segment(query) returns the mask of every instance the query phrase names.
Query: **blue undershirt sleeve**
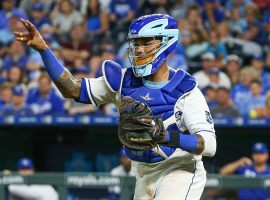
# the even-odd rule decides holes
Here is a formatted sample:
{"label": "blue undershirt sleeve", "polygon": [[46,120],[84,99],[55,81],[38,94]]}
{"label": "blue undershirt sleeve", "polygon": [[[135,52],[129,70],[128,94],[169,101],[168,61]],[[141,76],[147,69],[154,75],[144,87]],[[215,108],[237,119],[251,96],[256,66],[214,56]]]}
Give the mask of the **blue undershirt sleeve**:
{"label": "blue undershirt sleeve", "polygon": [[82,78],[81,86],[80,91],[80,98],[74,101],[76,101],[82,103],[89,104],[89,103],[91,104],[92,103],[90,99],[87,91],[86,82],[84,78]]}
{"label": "blue undershirt sleeve", "polygon": [[52,80],[55,80],[60,77],[60,76],[63,72],[65,69],[64,67],[58,60],[55,56],[50,49],[51,48],[47,48],[45,51],[41,51],[40,54],[42,58],[45,68],[47,71]]}

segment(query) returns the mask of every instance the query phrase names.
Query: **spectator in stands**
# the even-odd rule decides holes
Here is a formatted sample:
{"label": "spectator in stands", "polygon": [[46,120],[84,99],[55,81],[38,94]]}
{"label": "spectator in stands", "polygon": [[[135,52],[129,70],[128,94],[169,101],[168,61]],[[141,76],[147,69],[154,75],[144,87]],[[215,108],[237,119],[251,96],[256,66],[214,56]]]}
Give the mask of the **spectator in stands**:
{"label": "spectator in stands", "polygon": [[248,25],[247,30],[247,31],[244,35],[244,39],[247,40],[253,41],[261,45],[264,45],[266,41],[266,33],[263,27],[263,24],[258,19],[260,13],[258,9],[255,4],[249,4],[251,5],[247,5],[245,9],[245,17],[247,20]]}
{"label": "spectator in stands", "polygon": [[240,8],[238,7],[234,8],[233,8],[230,13],[230,19],[228,23],[231,31],[232,33],[232,35],[236,36],[243,35],[247,30],[247,22],[245,18],[241,17],[240,10]]}
{"label": "spectator in stands", "polygon": [[24,12],[20,9],[15,7],[16,1],[17,0],[1,0],[2,8],[0,11],[0,29],[3,29],[8,27],[8,23],[9,19],[12,15],[15,15],[21,18],[27,19],[27,17]]}
{"label": "spectator in stands", "polygon": [[262,74],[261,79],[263,87],[263,93],[265,93],[269,91],[270,91],[270,52],[268,52],[268,54],[266,56],[264,64],[264,68]]}
{"label": "spectator in stands", "polygon": [[0,107],[7,105],[11,102],[12,94],[12,84],[11,84],[7,82],[6,82],[1,86],[0,101]]}
{"label": "spectator in stands", "polygon": [[35,54],[28,58],[27,66],[28,80],[28,88],[31,89],[33,87],[37,87],[38,77],[40,76],[41,70],[43,66],[43,62],[40,57],[39,55]]}
{"label": "spectator in stands", "polygon": [[137,1],[139,5],[139,12],[138,14],[139,16],[152,14],[155,13],[168,13],[169,11],[167,6],[166,5],[168,2],[168,0],[146,0],[142,1]]}
{"label": "spectator in stands", "polygon": [[51,3],[57,1],[55,0],[20,0],[19,3],[19,7],[25,12],[27,16],[30,16],[32,11],[32,5],[36,3],[40,3],[44,4],[44,12],[47,14],[49,10],[49,7]]}
{"label": "spectator in stands", "polygon": [[[25,200],[53,200],[57,200],[59,199],[58,194],[54,188],[52,186],[48,185],[44,185],[38,184],[40,185],[10,185],[8,186],[9,198],[11,200],[18,200],[16,199]],[[22,175],[33,175],[35,172],[33,161],[30,159],[25,157],[18,160],[18,173]]]}
{"label": "spectator in stands", "polygon": [[248,107],[247,108],[248,112],[250,117],[257,117],[257,113],[256,110],[260,110],[264,108],[265,104],[265,95],[262,94],[262,86],[261,82],[257,80],[253,80],[250,84],[251,94],[247,100]]}
{"label": "spectator in stands", "polygon": [[[111,175],[114,176],[135,176],[135,174],[133,170],[132,169],[131,162],[127,156],[124,149],[123,148],[120,152],[120,165],[116,167],[111,170]],[[109,188],[109,200],[119,200],[120,196],[121,190],[120,186],[114,186]]]}
{"label": "spectator in stands", "polygon": [[40,75],[38,88],[35,88],[29,91],[29,96],[28,94],[27,102],[31,107],[34,113],[37,114],[43,115],[58,114],[62,114],[64,111],[64,103],[63,99],[59,96],[57,94],[53,88],[52,90],[51,81],[47,73],[44,73]]}
{"label": "spectator in stands", "polygon": [[206,51],[208,44],[205,37],[201,31],[201,30],[197,28],[193,28],[190,33],[190,43],[186,44],[186,54],[187,58],[191,61],[200,61],[201,55]]}
{"label": "spectator in stands", "polygon": [[216,88],[221,87],[225,87],[230,88],[230,84],[229,86],[228,81],[227,79],[223,79],[222,76],[225,75],[221,70],[215,67],[215,68],[210,69],[208,72],[209,81],[208,85],[213,87]]}
{"label": "spectator in stands", "polygon": [[31,108],[26,104],[25,103],[25,99],[26,93],[22,87],[18,85],[16,86],[14,86],[12,90],[12,94],[11,103],[6,105],[1,108],[0,112],[1,116],[7,116],[11,115],[16,116],[28,116],[33,114],[33,112]]}
{"label": "spectator in stands", "polygon": [[[264,12],[263,21],[263,25],[267,35],[267,43],[269,46],[270,42],[270,9],[269,9]],[[268,49],[269,51],[269,48]]]}
{"label": "spectator in stands", "polygon": [[202,13],[202,17],[204,24],[206,28],[212,29],[214,30],[217,26],[220,23],[225,20],[225,15],[224,10],[218,7],[218,2],[215,0],[204,0],[204,8]]}
{"label": "spectator in stands", "polygon": [[251,61],[251,65],[258,73],[261,78],[261,76],[263,71],[264,63],[264,59],[262,54],[255,54],[252,59]]}
{"label": "spectator in stands", "polygon": [[169,2],[170,6],[169,12],[172,17],[177,20],[179,20],[177,21],[184,19],[187,14],[189,8],[195,4],[194,0],[177,0]]}
{"label": "spectator in stands", "polygon": [[111,0],[110,7],[111,11],[110,9],[111,14],[110,17],[111,22],[124,25],[124,24],[128,24],[132,22],[136,15],[138,10],[138,5],[136,1],[128,0]]}
{"label": "spectator in stands", "polygon": [[229,89],[224,87],[220,87],[219,89],[218,87],[216,97],[218,104],[215,108],[211,109],[211,114],[212,114],[214,118],[231,117],[237,117],[241,116],[241,115],[238,109],[234,106],[230,96],[230,91]]}
{"label": "spectator in stands", "polygon": [[[268,153],[268,149],[265,143],[258,142],[253,145],[252,150],[252,160],[247,157],[243,157],[240,159],[234,162],[228,164],[221,168],[220,172],[222,176],[223,175],[237,174],[245,176],[245,177],[268,176],[270,175],[270,168],[267,163],[269,157]],[[238,193],[238,199],[241,200],[255,199],[258,200],[265,200],[270,198],[270,194],[268,189],[241,189]]]}
{"label": "spectator in stands", "polygon": [[[72,99],[67,99],[65,102],[65,108],[66,112],[70,115],[87,114],[89,114],[94,112],[98,109],[92,105],[87,104],[83,104],[79,103]],[[80,79],[89,75],[89,71],[87,68],[81,67],[80,68],[76,68],[73,70],[73,74],[75,77],[76,78]]]}
{"label": "spectator in stands", "polygon": [[263,55],[259,54],[255,54],[251,62],[252,66],[259,74],[260,78],[262,82],[263,89],[263,93],[266,93],[270,88],[270,79],[269,81],[270,75],[269,69],[270,61],[270,54],[269,56],[268,54],[264,60]]}
{"label": "spectator in stands", "polygon": [[18,161],[17,167],[18,169],[18,173],[24,175],[30,175],[34,174],[35,171],[33,162],[30,158],[24,157],[22,159],[21,157]]}
{"label": "spectator in stands", "polygon": [[9,17],[8,24],[9,25],[5,28],[0,29],[0,45],[2,45],[6,46],[10,44],[14,39],[13,31],[23,31],[24,29],[24,28],[20,22],[18,16],[13,14],[13,15]]}
{"label": "spectator in stands", "polygon": [[51,23],[49,19],[49,18],[46,17],[45,8],[45,4],[41,2],[37,2],[32,4],[32,8],[30,17],[30,21],[34,24],[36,28],[40,30],[41,26],[45,24],[49,24]]}
{"label": "spectator in stands", "polygon": [[11,83],[13,86],[17,85],[21,85],[22,86],[23,84],[24,74],[22,70],[22,69],[17,66],[13,66],[13,67],[9,69],[7,76],[7,81]]}
{"label": "spectator in stands", "polygon": [[105,11],[101,10],[100,5],[98,0],[88,0],[88,3],[86,17],[86,26],[87,32],[91,39],[94,40],[100,40],[104,35],[107,30],[108,32],[109,24],[109,15]]}
{"label": "spectator in stands", "polygon": [[233,101],[236,106],[240,111],[242,115],[248,115],[248,111],[247,108],[248,106],[247,101],[251,95],[250,85],[253,80],[257,80],[259,79],[259,75],[255,69],[251,67],[244,67],[240,72],[240,83],[236,84],[232,87],[231,94]]}
{"label": "spectator in stands", "polygon": [[131,63],[130,65],[130,61],[128,57],[129,52],[128,51],[129,46],[128,42],[125,42],[125,43],[121,45],[118,49],[117,56],[118,57],[120,58],[123,64],[124,65],[121,67],[126,68],[130,67]]}
{"label": "spectator in stands", "polygon": [[55,27],[55,32],[61,36],[62,34],[62,36],[66,34],[71,30],[73,25],[75,24],[79,24],[83,22],[83,18],[81,14],[74,8],[72,3],[71,0],[62,0],[60,6],[61,4],[60,9],[55,18],[52,19],[53,24]]}
{"label": "spectator in stands", "polygon": [[[108,60],[112,60],[118,63],[122,66],[121,60],[116,57],[114,48],[112,47],[113,48],[108,48],[103,51],[101,57],[101,63],[103,63],[103,61]],[[99,77],[103,76],[101,65],[99,65],[99,66],[96,70],[95,77]]]}
{"label": "spectator in stands", "polygon": [[[259,54],[255,54],[251,62],[252,66],[258,73],[260,77],[262,83],[263,89],[263,93],[266,93],[267,91],[270,87],[270,79],[269,81],[270,76],[269,67],[270,62],[269,58],[270,59],[269,55],[264,59],[263,55]],[[269,63],[266,63],[267,62]]]}
{"label": "spectator in stands", "polygon": [[186,71],[188,70],[188,66],[187,62],[185,58],[182,54],[178,54],[175,52],[171,54],[168,59],[168,66],[169,66],[174,69],[176,70],[180,68],[181,69],[185,70]]}
{"label": "spectator in stands", "polygon": [[225,67],[226,71],[227,74],[230,79],[232,86],[238,83],[239,83],[240,79],[240,74],[241,62],[240,58],[236,55],[235,55],[231,54],[233,55],[228,55],[226,61]]}
{"label": "spectator in stands", "polygon": [[209,52],[210,52],[214,54],[217,60],[217,61],[221,61],[225,60],[226,56],[227,56],[227,52],[226,48],[224,44],[220,39],[220,38],[219,34],[215,31],[212,31],[209,33],[210,37],[209,42],[206,51]]}
{"label": "spectator in stands", "polygon": [[268,0],[253,0],[254,4],[256,4],[257,7],[262,10],[266,9],[270,7],[270,1]]}
{"label": "spectator in stands", "polygon": [[[202,57],[203,63],[202,62],[203,68],[204,69],[200,71],[195,73],[194,76],[197,79],[199,87],[202,89],[209,85],[210,85],[211,81],[210,79],[210,74],[212,74],[212,73],[217,75],[217,79],[215,79],[216,83],[218,86],[222,86],[228,88],[230,88],[230,81],[227,75],[223,72],[219,70],[215,67],[216,63],[215,57],[213,53],[207,52],[209,53],[205,53]],[[212,77],[211,78],[215,78],[213,77]]]}
{"label": "spectator in stands", "polygon": [[254,118],[269,118],[270,116],[270,92],[267,92],[265,96],[265,105],[263,107],[259,107],[254,110],[251,114],[251,117]]}
{"label": "spectator in stands", "polygon": [[100,8],[108,14],[110,13],[110,6],[111,0],[99,0]]}
{"label": "spectator in stands", "polygon": [[266,93],[266,99],[265,106],[262,110],[258,110],[258,108],[256,111],[257,117],[268,117],[269,119],[270,115],[270,91]]}
{"label": "spectator in stands", "polygon": [[67,41],[62,43],[61,53],[63,56],[65,60],[65,63],[69,66],[74,66],[74,61],[77,59],[83,59],[84,61],[88,59],[90,55],[91,51],[91,43],[85,39],[86,33],[85,27],[80,24],[74,24],[70,33],[70,39]]}
{"label": "spectator in stands", "polygon": [[[183,26],[184,30],[185,30],[189,32],[196,27],[202,34],[204,38],[207,38],[208,36],[208,34],[203,25],[203,23],[200,11],[200,7],[198,5],[194,4],[189,7],[188,8],[186,16],[186,19],[182,19],[180,22],[179,20],[180,26],[178,27],[182,28]],[[181,27],[181,23],[184,22],[184,23]]]}
{"label": "spectator in stands", "polygon": [[99,69],[101,65],[101,56],[97,54],[95,55],[96,54],[92,55],[89,61],[89,68],[88,66],[90,73],[89,77],[92,78],[96,77],[97,72]]}
{"label": "spectator in stands", "polygon": [[215,88],[211,86],[207,86],[205,89],[205,98],[207,102],[208,106],[210,110],[214,109],[218,104],[217,99],[217,92],[216,88]]}
{"label": "spectator in stands", "polygon": [[62,11],[60,11],[61,9],[61,4],[62,0],[55,0],[49,3],[49,9],[48,11],[49,17],[53,22],[53,19],[55,19],[57,15]]}
{"label": "spectator in stands", "polygon": [[13,66],[19,66],[24,72],[26,69],[27,57],[25,47],[22,43],[17,41],[13,41],[11,44],[9,49],[8,50],[8,55],[4,57],[3,64],[3,71],[7,71],[8,70]]}
{"label": "spectator in stands", "polygon": [[242,17],[244,17],[245,13],[245,8],[248,4],[252,3],[252,0],[229,0],[225,2],[227,3],[226,4],[225,7],[227,11],[231,11],[235,8],[239,8],[241,18]]}
{"label": "spectator in stands", "polygon": [[[104,40],[102,45],[101,43],[101,48],[102,52],[101,57],[101,63],[103,63],[103,61],[108,60],[112,60],[116,62],[121,66],[123,66],[122,61],[116,56],[116,52],[114,44],[110,41],[105,40]],[[96,72],[95,77],[99,77],[103,75],[102,73],[101,66],[102,65],[100,65]]]}
{"label": "spectator in stands", "polygon": [[123,43],[126,39],[126,33],[128,29],[127,28],[133,20],[137,14],[138,10],[138,1],[130,0],[111,0],[110,7],[110,20],[111,24],[112,38],[116,39],[115,43],[116,42],[119,44]]}
{"label": "spectator in stands", "polygon": [[255,54],[261,54],[262,52],[262,47],[258,43],[242,39],[233,37],[233,36],[230,30],[228,23],[224,22],[220,24],[219,24],[217,28],[222,41],[223,41],[229,54],[236,54],[242,57],[243,56],[250,57],[254,55]]}

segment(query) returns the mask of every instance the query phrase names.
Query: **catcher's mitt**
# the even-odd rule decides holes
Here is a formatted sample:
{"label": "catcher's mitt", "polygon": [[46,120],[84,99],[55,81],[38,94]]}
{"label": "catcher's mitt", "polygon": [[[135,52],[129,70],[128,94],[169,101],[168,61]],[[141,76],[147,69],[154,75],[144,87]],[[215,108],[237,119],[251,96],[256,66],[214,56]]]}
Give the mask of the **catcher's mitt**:
{"label": "catcher's mitt", "polygon": [[119,109],[120,114],[119,121],[118,135],[121,142],[126,148],[139,151],[152,149],[154,147],[159,143],[165,142],[166,138],[166,132],[164,128],[162,118],[159,116],[156,120],[153,116],[152,110],[145,104],[130,97],[126,96],[126,97],[122,98]]}

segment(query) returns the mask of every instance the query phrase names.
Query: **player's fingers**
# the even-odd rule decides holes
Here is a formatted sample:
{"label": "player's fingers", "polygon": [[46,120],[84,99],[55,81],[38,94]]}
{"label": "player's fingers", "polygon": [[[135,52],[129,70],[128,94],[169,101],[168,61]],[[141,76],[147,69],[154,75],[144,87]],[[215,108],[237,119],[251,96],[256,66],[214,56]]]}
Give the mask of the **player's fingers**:
{"label": "player's fingers", "polygon": [[26,20],[26,25],[27,23],[28,30],[30,33],[30,34],[34,35],[36,31],[37,31],[35,27],[30,21]]}
{"label": "player's fingers", "polygon": [[29,33],[21,32],[14,32],[14,35],[18,37],[29,37]]}
{"label": "player's fingers", "polygon": [[16,37],[15,39],[18,41],[25,41],[23,42],[28,41],[29,38],[27,37]]}
{"label": "player's fingers", "polygon": [[33,24],[27,20],[20,18],[20,20],[26,28],[31,35],[35,35],[34,34],[36,30]]}
{"label": "player's fingers", "polygon": [[25,19],[21,18],[20,19],[21,23],[27,28],[28,25],[27,24]]}
{"label": "player's fingers", "polygon": [[143,118],[139,121],[146,123],[151,124],[153,120],[150,118]]}

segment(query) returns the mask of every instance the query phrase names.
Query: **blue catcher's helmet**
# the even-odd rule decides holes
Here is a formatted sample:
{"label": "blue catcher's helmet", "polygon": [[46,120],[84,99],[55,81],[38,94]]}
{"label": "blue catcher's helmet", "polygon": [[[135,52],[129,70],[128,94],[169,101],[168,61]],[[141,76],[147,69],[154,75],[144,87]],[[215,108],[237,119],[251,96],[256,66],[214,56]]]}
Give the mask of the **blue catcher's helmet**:
{"label": "blue catcher's helmet", "polygon": [[[130,26],[128,35],[129,49],[129,58],[132,65],[135,76],[140,77],[147,76],[156,72],[162,64],[175,49],[178,41],[178,34],[179,36],[178,26],[177,22],[170,16],[166,14],[155,14],[151,15],[146,15],[138,18],[134,20]],[[161,41],[160,44],[154,43],[153,48],[155,51],[148,52],[143,55],[136,55],[136,51],[143,46],[135,44],[137,40],[142,38],[149,38],[155,40],[157,39]]]}

